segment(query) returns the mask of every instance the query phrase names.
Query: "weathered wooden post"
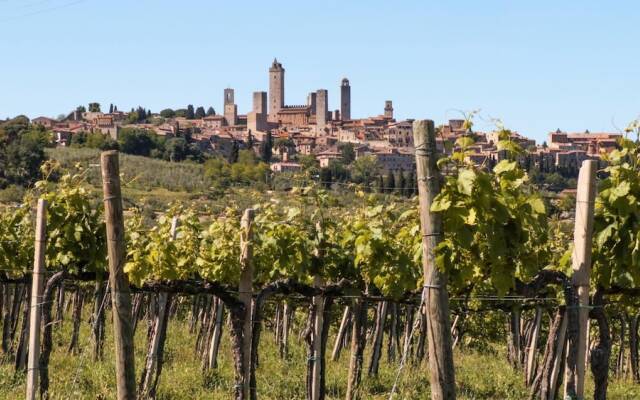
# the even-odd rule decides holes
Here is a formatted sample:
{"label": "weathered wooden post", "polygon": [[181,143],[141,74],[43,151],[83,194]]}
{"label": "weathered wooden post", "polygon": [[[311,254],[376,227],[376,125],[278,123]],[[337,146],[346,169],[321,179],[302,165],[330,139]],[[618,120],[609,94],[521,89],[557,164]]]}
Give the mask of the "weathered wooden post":
{"label": "weathered wooden post", "polygon": [[128,279],[123,270],[126,256],[124,222],[119,173],[119,159],[117,151],[106,151],[101,154],[101,161],[105,215],[107,236],[107,246],[109,265],[109,276],[112,304],[116,366],[117,398],[121,400],[134,400],[136,396],[133,332],[131,309],[131,298]]}
{"label": "weathered wooden post", "polygon": [[242,342],[244,365],[243,378],[243,387],[244,399],[251,399],[251,365],[253,322],[253,313],[252,300],[253,288],[252,284],[254,271],[253,262],[253,222],[255,211],[252,209],[246,209],[241,220],[241,252],[240,256],[241,272],[239,287],[239,300],[244,304],[246,312],[243,327],[243,333]]}
{"label": "weathered wooden post", "polygon": [[[578,299],[578,341],[574,344],[578,347],[577,352],[575,370],[571,365],[567,365],[565,384],[565,398],[578,399],[584,399],[584,384],[586,364],[586,345],[589,299],[592,241],[594,214],[594,207],[596,192],[595,174],[598,162],[594,160],[584,160],[580,169],[577,189],[575,222],[574,229],[574,247],[572,257],[572,283],[577,293]],[[569,347],[567,355],[573,353]],[[569,341],[569,346],[575,345]]]}
{"label": "weathered wooden post", "polygon": [[[324,297],[321,295],[313,296],[312,302],[315,308],[315,318],[313,330],[313,365],[311,391],[312,389],[312,400],[320,400],[321,396],[321,374],[323,361],[322,352],[322,328],[324,325]],[[314,275],[314,287],[320,288],[324,285],[324,281],[320,275]]]}
{"label": "weathered wooden post", "polygon": [[[141,397],[146,398],[155,398],[163,361],[162,359],[167,327],[170,302],[169,294],[165,292],[158,293],[157,312],[154,323],[154,329],[150,339],[147,357],[145,365],[141,379],[139,392]],[[177,234],[178,217],[173,217],[170,234],[170,240],[175,241]]]}
{"label": "weathered wooden post", "polygon": [[40,350],[41,306],[44,281],[45,255],[46,245],[46,213],[47,201],[39,198],[37,206],[37,213],[35,237],[35,247],[34,264],[32,278],[32,289],[30,305],[29,342],[26,396],[26,400],[35,400],[38,388],[38,382],[40,370],[39,366]]}
{"label": "weathered wooden post", "polygon": [[440,214],[431,212],[431,205],[440,190],[440,174],[437,168],[436,139],[433,120],[416,120],[413,124],[413,129],[419,197],[420,217],[422,237],[424,285],[429,332],[428,337],[430,380],[432,399],[437,400],[450,400],[456,398],[455,383],[455,375],[453,361],[449,304],[447,289],[447,276],[435,267],[435,249],[443,237],[443,226]]}
{"label": "weathered wooden post", "polygon": [[537,346],[538,339],[540,335],[542,312],[542,308],[537,305],[535,314],[533,330],[531,336],[530,345],[528,349],[527,360],[527,364],[525,370],[525,381],[527,385],[531,385],[535,377]]}
{"label": "weathered wooden post", "polygon": [[350,321],[350,315],[351,311],[349,306],[345,306],[338,333],[336,337],[334,346],[332,354],[332,361],[338,361],[343,345],[344,339],[347,333],[347,327]]}

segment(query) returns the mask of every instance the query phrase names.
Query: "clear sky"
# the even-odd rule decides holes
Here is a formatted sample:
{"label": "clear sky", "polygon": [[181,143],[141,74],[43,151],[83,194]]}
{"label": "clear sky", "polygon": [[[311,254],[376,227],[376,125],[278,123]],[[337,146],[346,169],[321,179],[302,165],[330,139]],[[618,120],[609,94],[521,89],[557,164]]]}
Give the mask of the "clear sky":
{"label": "clear sky", "polygon": [[94,100],[106,107],[113,102],[123,111],[139,105],[155,111],[195,104],[222,110],[223,88],[233,86],[240,114],[250,109],[252,91],[267,90],[267,70],[275,55],[286,69],[286,104],[304,104],[308,92],[321,88],[329,89],[330,109],[339,108],[339,84],[342,77],[349,77],[352,87],[352,114],[353,118],[382,114],[385,99],[393,100],[397,118],[432,118],[438,123],[461,116],[458,110],[482,109],[478,128],[489,128],[489,118],[500,117],[507,126],[542,142],[550,130],[584,131],[617,130],[640,113],[640,1],[402,1],[304,1],[298,1],[31,0],[0,0],[0,119],[20,114],[56,116]]}

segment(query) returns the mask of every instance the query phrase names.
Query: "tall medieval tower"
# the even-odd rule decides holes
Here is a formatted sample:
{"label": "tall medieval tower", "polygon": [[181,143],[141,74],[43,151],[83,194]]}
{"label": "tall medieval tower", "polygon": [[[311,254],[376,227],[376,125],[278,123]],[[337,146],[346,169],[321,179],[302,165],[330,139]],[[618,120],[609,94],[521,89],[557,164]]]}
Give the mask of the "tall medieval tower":
{"label": "tall medieval tower", "polygon": [[343,78],[341,84],[341,103],[340,112],[341,120],[345,121],[346,120],[350,120],[351,118],[350,108],[351,104],[350,93],[351,95],[349,79]]}
{"label": "tall medieval tower", "polygon": [[232,126],[236,125],[237,121],[237,106],[234,100],[234,89],[230,88],[226,88],[228,89],[224,89],[224,117],[227,125]]}
{"label": "tall medieval tower", "polygon": [[277,121],[277,114],[284,106],[284,76],[285,70],[280,63],[275,58],[269,72],[269,111],[268,113],[270,121]]}
{"label": "tall medieval tower", "polygon": [[391,100],[387,100],[386,102],[385,100],[384,117],[391,119],[393,118],[393,114],[394,110],[393,108],[392,101]]}

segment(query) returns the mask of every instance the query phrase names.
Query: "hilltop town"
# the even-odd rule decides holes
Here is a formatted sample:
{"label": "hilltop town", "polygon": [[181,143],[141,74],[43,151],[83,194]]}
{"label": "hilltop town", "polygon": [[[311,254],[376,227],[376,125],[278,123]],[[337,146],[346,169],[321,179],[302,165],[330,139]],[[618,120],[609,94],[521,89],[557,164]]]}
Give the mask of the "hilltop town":
{"label": "hilltop town", "polygon": [[[327,168],[334,162],[345,161],[345,146],[350,147],[349,154],[355,159],[365,156],[374,157],[382,173],[414,170],[415,162],[413,149],[412,120],[395,120],[392,100],[388,100],[381,104],[381,114],[362,118],[353,118],[351,111],[351,87],[348,78],[341,79],[338,86],[340,109],[329,110],[329,90],[321,89],[310,92],[305,105],[290,105],[285,102],[285,68],[276,58],[268,69],[269,91],[254,91],[252,109],[240,115],[234,99],[234,88],[224,89],[222,115],[211,108],[189,106],[180,110],[165,109],[155,114],[140,107],[127,112],[119,110],[112,104],[107,112],[103,112],[99,104],[91,102],[88,109],[80,107],[63,118],[55,119],[44,117],[34,118],[31,122],[53,132],[56,144],[60,146],[69,146],[74,140],[74,136],[89,133],[100,133],[116,142],[124,129],[142,129],[163,137],[184,137],[203,152],[230,160],[239,149],[252,149],[258,153],[261,146],[268,142],[273,152],[267,161],[273,173],[300,171],[303,167],[299,157],[314,157],[320,168]],[[530,170],[534,169],[542,173],[559,173],[566,177],[575,177],[583,159],[597,159],[616,147],[620,133],[578,133],[564,132],[558,129],[549,133],[547,142],[540,144],[516,132],[512,132],[512,139],[526,151],[519,161]],[[478,165],[494,165],[506,155],[497,146],[496,132],[471,132],[464,119],[455,119],[438,126],[438,149],[444,153],[450,152],[459,137],[473,135],[474,143],[468,148],[467,157]]]}

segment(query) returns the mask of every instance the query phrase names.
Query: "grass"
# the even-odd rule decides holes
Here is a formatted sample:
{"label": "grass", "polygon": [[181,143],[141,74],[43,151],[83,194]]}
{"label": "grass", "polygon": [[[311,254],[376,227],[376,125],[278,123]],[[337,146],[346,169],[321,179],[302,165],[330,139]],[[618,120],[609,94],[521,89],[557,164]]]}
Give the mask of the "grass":
{"label": "grass", "polygon": [[[146,192],[153,192],[161,188],[170,192],[204,193],[208,188],[208,182],[204,176],[203,165],[185,162],[178,163],[165,161],[146,157],[120,154],[120,167],[123,183],[128,189]],[[96,187],[101,187],[101,179],[99,166],[100,160],[100,150],[85,148],[73,148],[57,147],[46,150],[48,158],[58,161],[64,168],[71,169],[78,165],[88,170],[87,179],[90,184]]]}
{"label": "grass", "polygon": [[[201,371],[199,359],[194,351],[195,335],[189,334],[187,320],[178,318],[170,321],[165,351],[165,362],[158,390],[158,400],[231,398],[233,384],[233,370],[228,331],[224,332],[219,358],[219,368],[205,374]],[[54,348],[50,364],[50,399],[115,399],[115,384],[113,346],[110,326],[107,330],[104,361],[95,363],[91,361],[87,306],[81,330],[79,355],[71,356],[66,351],[72,323],[67,319],[54,333]],[[527,399],[527,391],[523,383],[522,373],[509,367],[502,345],[491,345],[492,350],[482,352],[470,350],[456,351],[455,358],[458,387],[458,398],[463,400],[482,399]],[[260,363],[257,373],[258,396],[263,400],[305,399],[305,371],[306,355],[303,343],[297,339],[298,323],[291,334],[290,358],[284,361],[278,357],[274,338],[270,331],[263,332],[260,348]],[[428,368],[424,365],[408,364],[402,372],[397,399],[429,399]],[[361,393],[363,399],[387,399],[397,373],[397,364],[386,363],[386,354],[381,363],[379,377],[366,377],[366,367],[370,355],[367,351]],[[348,350],[338,362],[327,361],[327,399],[344,399],[348,366]],[[12,364],[5,362],[0,365],[0,399],[23,398],[25,391],[24,374],[14,374]],[[625,381],[614,380],[610,384],[609,399],[640,399],[640,387]],[[136,365],[139,371],[144,361],[146,345],[146,323],[141,321],[136,332],[135,345]],[[587,384],[588,397],[592,396],[592,383]]]}

